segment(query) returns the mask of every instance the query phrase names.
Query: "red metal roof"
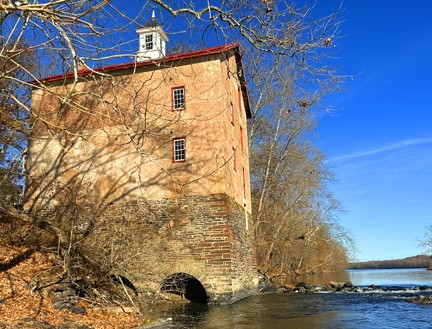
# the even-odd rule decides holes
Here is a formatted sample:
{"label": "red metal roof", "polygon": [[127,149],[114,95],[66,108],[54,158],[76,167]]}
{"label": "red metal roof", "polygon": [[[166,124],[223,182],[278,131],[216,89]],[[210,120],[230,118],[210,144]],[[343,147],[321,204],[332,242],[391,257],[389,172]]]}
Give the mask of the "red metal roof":
{"label": "red metal roof", "polygon": [[[239,45],[238,41],[233,43],[211,47],[203,49],[165,56],[161,59],[157,60],[140,62],[131,62],[100,67],[91,70],[87,69],[78,70],[78,77],[84,77],[90,75],[95,72],[105,73],[125,70],[154,65],[158,65],[170,62],[193,58],[226,52],[234,49],[238,65],[242,71],[241,60],[239,49]],[[55,75],[32,81],[30,83],[35,85],[42,83],[52,82],[74,78],[74,72],[67,72],[69,73]],[[246,85],[243,73],[239,77],[241,81],[242,90],[243,94],[246,113],[248,118],[251,118],[251,113]]]}
{"label": "red metal roof", "polygon": [[[157,60],[141,62],[131,62],[106,66],[97,68],[91,70],[87,69],[78,70],[78,76],[83,77],[91,74],[94,72],[101,72],[105,73],[109,72],[118,71],[159,64],[174,61],[193,58],[224,52],[234,49],[238,50],[239,44],[238,42],[228,44],[211,47],[199,50],[192,51],[176,54],[166,56],[161,59]],[[55,75],[47,77],[37,80],[30,82],[33,84],[48,82],[52,82],[60,80],[65,80],[74,77],[74,72],[67,72],[69,73]]]}

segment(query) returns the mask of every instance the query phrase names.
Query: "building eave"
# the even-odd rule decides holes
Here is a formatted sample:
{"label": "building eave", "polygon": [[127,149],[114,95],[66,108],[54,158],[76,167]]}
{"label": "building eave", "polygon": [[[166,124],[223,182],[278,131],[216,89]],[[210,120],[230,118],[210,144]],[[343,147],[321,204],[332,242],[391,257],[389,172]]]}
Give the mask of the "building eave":
{"label": "building eave", "polygon": [[45,83],[50,83],[60,81],[67,81],[76,77],[80,78],[92,75],[93,74],[102,73],[102,74],[119,72],[125,70],[136,69],[141,67],[156,66],[164,66],[171,62],[172,62],[195,58],[233,51],[235,55],[239,71],[239,77],[241,85],[247,119],[252,117],[250,107],[246,83],[244,78],[244,74],[241,62],[241,56],[239,50],[239,42],[228,44],[206,48],[204,49],[169,55],[157,60],[138,62],[130,62],[100,67],[93,69],[81,69],[76,72],[70,72],[63,74],[54,75],[29,82],[36,86]]}

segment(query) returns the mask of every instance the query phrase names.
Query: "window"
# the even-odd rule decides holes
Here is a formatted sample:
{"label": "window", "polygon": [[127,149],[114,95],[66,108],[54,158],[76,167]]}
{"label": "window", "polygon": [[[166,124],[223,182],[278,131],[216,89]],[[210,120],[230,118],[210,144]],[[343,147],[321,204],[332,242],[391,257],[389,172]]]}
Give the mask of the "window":
{"label": "window", "polygon": [[232,102],[230,102],[230,111],[231,119],[231,123],[234,127],[234,110]]}
{"label": "window", "polygon": [[172,107],[173,111],[177,111],[184,110],[185,108],[185,88],[183,87],[176,87],[172,89]]}
{"label": "window", "polygon": [[236,169],[237,165],[236,152],[236,150],[233,146],[232,151],[233,149],[233,163],[234,171],[237,171],[237,167]]}
{"label": "window", "polygon": [[182,162],[186,161],[186,138],[184,137],[182,138],[175,138],[172,143],[173,145],[173,162]]}
{"label": "window", "polygon": [[246,188],[245,173],[245,169],[243,166],[242,170],[243,188],[243,194],[245,198],[246,196]]}
{"label": "window", "polygon": [[240,125],[240,142],[242,154],[244,153],[244,149],[243,134],[243,129]]}
{"label": "window", "polygon": [[145,49],[148,50],[152,50],[153,48],[153,36],[152,34],[149,34],[145,35]]}
{"label": "window", "polygon": [[238,105],[239,113],[242,113],[242,93],[240,88],[238,86]]}

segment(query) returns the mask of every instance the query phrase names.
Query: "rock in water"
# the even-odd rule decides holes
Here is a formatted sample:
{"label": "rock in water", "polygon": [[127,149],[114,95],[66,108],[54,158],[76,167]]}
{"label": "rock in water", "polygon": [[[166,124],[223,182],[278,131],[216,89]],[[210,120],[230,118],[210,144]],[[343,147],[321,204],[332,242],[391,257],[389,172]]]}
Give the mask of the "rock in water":
{"label": "rock in water", "polygon": [[347,281],[343,286],[343,288],[354,288],[354,286],[351,281]]}
{"label": "rock in water", "polygon": [[409,302],[416,304],[427,304],[432,305],[432,296],[426,296],[420,295],[420,296],[413,298],[408,299]]}
{"label": "rock in water", "polygon": [[312,287],[310,285],[304,282],[299,282],[296,284],[296,288],[306,288],[304,289],[308,290]]}

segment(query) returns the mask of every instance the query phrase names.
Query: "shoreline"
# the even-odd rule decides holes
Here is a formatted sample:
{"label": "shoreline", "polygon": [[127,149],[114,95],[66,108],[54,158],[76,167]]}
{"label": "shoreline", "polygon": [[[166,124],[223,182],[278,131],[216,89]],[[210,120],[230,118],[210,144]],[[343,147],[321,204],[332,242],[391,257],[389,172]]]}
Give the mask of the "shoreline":
{"label": "shoreline", "polygon": [[[0,321],[0,328],[18,327],[39,328],[43,324],[44,328],[83,329],[99,329],[118,328],[117,323],[122,323],[123,328],[138,329],[156,328],[165,325],[173,320],[169,315],[169,310],[163,315],[151,309],[145,310],[143,315],[129,308],[113,310],[113,307],[95,307],[89,304],[84,304],[79,298],[75,311],[85,310],[79,314],[75,314],[70,310],[57,310],[53,305],[54,297],[49,290],[39,290],[32,293],[22,278],[26,277],[30,278],[33,270],[41,271],[51,264],[52,257],[46,254],[36,253],[23,262],[16,266],[0,274],[0,279],[4,280],[0,297],[0,308],[4,316]],[[417,294],[407,301],[415,304],[432,305],[432,285],[379,285],[355,286],[349,281],[343,282],[329,281],[328,283],[315,285],[302,282],[291,284],[280,285],[262,277],[260,282],[259,289],[253,296],[262,294],[281,293],[369,293],[404,292]],[[42,300],[44,304],[36,315],[32,310],[33,305],[38,304],[37,300]],[[14,294],[22,302],[18,302],[13,299]],[[181,304],[174,301],[166,304],[176,305]],[[9,282],[15,287],[13,293],[10,287]],[[29,301],[23,304],[23,297]],[[65,288],[63,294],[69,291]],[[183,301],[183,305],[190,302]],[[7,317],[15,317],[15,320]]]}
{"label": "shoreline", "polygon": [[[310,285],[304,282],[299,282],[295,285],[289,287],[285,286],[278,287],[271,283],[266,283],[266,289],[263,288],[256,294],[248,298],[259,295],[282,294],[315,294],[324,293],[347,294],[357,293],[361,294],[376,293],[412,293],[413,297],[407,297],[406,302],[409,303],[421,305],[432,305],[432,285],[411,286],[407,287],[392,285],[385,286],[385,285],[354,286],[351,282],[331,282],[319,285]],[[169,317],[164,317],[147,324],[132,328],[133,329],[147,329],[158,328],[167,324],[173,321],[173,318]]]}

